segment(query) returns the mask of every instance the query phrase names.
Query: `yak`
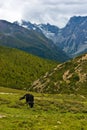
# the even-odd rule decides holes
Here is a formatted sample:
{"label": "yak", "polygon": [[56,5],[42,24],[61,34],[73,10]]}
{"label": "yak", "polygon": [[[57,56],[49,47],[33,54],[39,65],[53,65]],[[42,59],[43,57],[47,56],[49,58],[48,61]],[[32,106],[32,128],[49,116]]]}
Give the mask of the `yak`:
{"label": "yak", "polygon": [[32,109],[34,105],[34,96],[31,94],[25,94],[22,98],[21,96],[19,100],[26,99],[26,102]]}

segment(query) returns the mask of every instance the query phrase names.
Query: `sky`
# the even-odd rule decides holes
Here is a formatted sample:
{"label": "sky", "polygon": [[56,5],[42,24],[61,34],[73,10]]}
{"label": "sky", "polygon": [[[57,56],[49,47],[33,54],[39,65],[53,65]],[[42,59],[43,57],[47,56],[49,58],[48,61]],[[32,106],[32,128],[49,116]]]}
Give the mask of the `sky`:
{"label": "sky", "polygon": [[65,26],[70,18],[70,17],[75,16],[87,16],[87,0],[0,0],[0,19],[3,19],[11,22],[24,20],[29,21],[33,23],[39,24],[42,23],[49,23],[53,25],[55,25],[61,28]]}

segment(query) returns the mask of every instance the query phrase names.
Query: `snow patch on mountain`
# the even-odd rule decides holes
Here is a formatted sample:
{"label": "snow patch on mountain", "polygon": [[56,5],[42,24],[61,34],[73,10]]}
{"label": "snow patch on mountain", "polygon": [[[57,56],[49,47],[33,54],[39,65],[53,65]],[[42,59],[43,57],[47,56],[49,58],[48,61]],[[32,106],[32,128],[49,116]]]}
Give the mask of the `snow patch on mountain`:
{"label": "snow patch on mountain", "polygon": [[30,29],[26,26],[28,25],[22,25],[22,27]]}
{"label": "snow patch on mountain", "polygon": [[55,34],[50,31],[46,30],[42,28],[40,27],[42,26],[37,26],[40,28],[38,29],[42,29],[41,30],[46,37],[52,40],[53,40],[53,39],[55,36]]}

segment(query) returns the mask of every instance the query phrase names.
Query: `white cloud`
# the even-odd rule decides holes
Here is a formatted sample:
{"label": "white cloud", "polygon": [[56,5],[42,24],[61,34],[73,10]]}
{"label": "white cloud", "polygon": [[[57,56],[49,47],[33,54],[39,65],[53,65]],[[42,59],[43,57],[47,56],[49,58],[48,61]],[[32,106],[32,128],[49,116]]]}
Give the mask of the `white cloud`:
{"label": "white cloud", "polygon": [[63,27],[67,22],[70,17],[74,15],[87,15],[87,0],[82,0],[84,1],[78,0],[7,0],[0,0],[0,19],[4,19],[10,21],[20,20],[23,19],[28,20],[35,23],[50,23],[56,25],[60,27]]}

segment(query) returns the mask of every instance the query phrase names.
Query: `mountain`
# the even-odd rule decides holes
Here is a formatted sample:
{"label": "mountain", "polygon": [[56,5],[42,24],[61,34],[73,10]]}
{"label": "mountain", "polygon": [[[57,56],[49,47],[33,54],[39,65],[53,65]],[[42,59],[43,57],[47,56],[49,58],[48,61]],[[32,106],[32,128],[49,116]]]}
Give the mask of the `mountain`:
{"label": "mountain", "polygon": [[61,50],[65,52],[65,53],[71,57],[75,57],[86,52],[87,52],[87,16],[82,17],[80,16],[73,16],[75,17],[71,17],[67,24],[64,28],[61,29],[56,26],[49,24],[33,24],[29,22],[23,21],[22,20],[21,26],[28,28],[30,30],[35,30],[36,32],[40,32],[40,33],[45,35],[48,39],[52,40],[55,45],[57,45],[57,47],[63,49]]}
{"label": "mountain", "polygon": [[6,46],[8,47],[17,48],[25,51],[38,56],[41,57],[48,59],[59,61],[63,62],[64,61],[68,60],[69,58],[60,48],[53,44],[53,42],[49,39],[45,37],[43,33],[39,32],[39,29],[38,30],[38,31],[37,31],[30,29],[30,30],[23,27],[17,24],[17,22],[11,23],[7,21],[1,20],[0,21],[0,45]]}
{"label": "mountain", "polygon": [[68,56],[74,57],[84,53],[87,52],[87,16],[85,17],[78,16],[78,17],[75,16],[71,18],[66,26],[61,30],[61,34],[59,35],[57,40],[59,41],[56,43],[56,44],[61,47],[62,50],[68,54],[70,55]]}
{"label": "mountain", "polygon": [[20,23],[16,21],[13,23],[15,23],[21,26],[30,30],[33,30],[40,33],[44,34],[47,38],[53,40],[51,41],[56,42],[57,36],[58,33],[60,29],[56,26],[54,25],[48,24],[50,23],[44,24],[32,24],[32,23],[28,21],[22,20]]}
{"label": "mountain", "polygon": [[[43,32],[45,36],[53,41],[54,43],[55,44],[62,49],[65,53],[71,57],[75,57],[80,55],[81,54],[85,54],[83,53],[87,52],[87,16],[82,17],[80,16],[73,16],[75,17],[71,17],[69,21],[65,27],[61,29],[58,28],[58,31],[51,32],[51,29],[50,32],[46,31],[49,33],[44,33],[44,30]],[[52,34],[52,35],[49,34],[53,33]]]}
{"label": "mountain", "polygon": [[55,26],[48,23],[49,24],[32,24],[31,22],[22,20],[21,23],[18,23],[17,21],[13,23],[10,23],[6,21],[1,20],[0,23],[0,45],[6,45],[6,46],[18,48],[33,54],[41,57],[53,60],[62,61],[62,62],[66,61],[70,58],[78,56],[87,52],[87,16],[81,17],[83,16],[73,16],[75,17],[71,17],[69,21],[65,27],[61,29]]}
{"label": "mountain", "polygon": [[41,76],[43,75],[48,71],[55,67],[57,64],[58,63],[47,60],[42,59],[36,56],[34,56],[30,54],[23,51],[18,50],[18,49],[3,47],[0,46],[0,86],[5,87],[15,88],[20,89],[26,89],[30,87],[33,81],[37,79]]}
{"label": "mountain", "polygon": [[71,94],[69,93],[76,94],[82,94],[87,95],[87,54],[85,54],[83,55],[78,57],[74,59],[62,64],[58,64],[54,69],[50,71],[45,73],[45,75],[38,79],[39,80],[34,81],[31,87],[33,91],[49,93],[64,93]]}

